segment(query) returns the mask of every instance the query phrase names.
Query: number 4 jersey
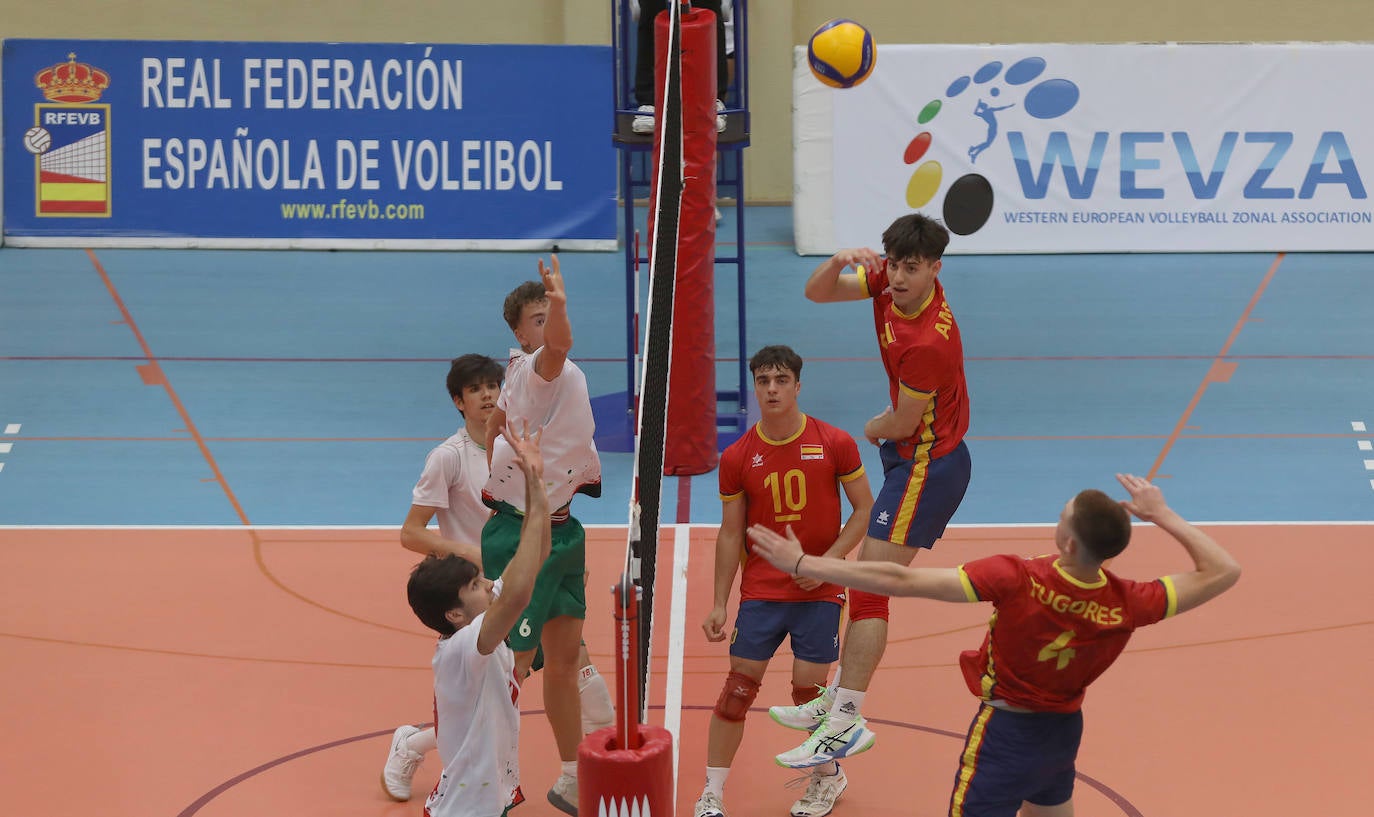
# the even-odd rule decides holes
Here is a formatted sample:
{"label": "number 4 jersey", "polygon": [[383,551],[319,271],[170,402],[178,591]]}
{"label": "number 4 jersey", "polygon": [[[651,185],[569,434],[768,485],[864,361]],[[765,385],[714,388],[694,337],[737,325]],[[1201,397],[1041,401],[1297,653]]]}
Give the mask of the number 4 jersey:
{"label": "number 4 jersey", "polygon": [[[764,436],[757,423],[722,453],[719,469],[719,490],[723,502],[745,501],[747,525],[761,524],[784,535],[790,525],[807,554],[820,555],[833,545],[842,527],[840,484],[866,477],[856,443],[848,433],[814,418],[804,416],[801,430],[785,440],[772,440]],[[747,545],[741,584],[741,600],[790,601],[826,600],[839,604],[845,599],[843,587],[825,583],[810,591],[802,591],[790,577],[751,552]]]}
{"label": "number 4 jersey", "polygon": [[1005,554],[968,562],[959,568],[969,602],[990,601],[996,607],[981,649],[962,653],[960,663],[969,690],[985,701],[1001,700],[1015,707],[1038,711],[1071,712],[1079,710],[1087,686],[1114,662],[1136,628],[1152,624],[1177,612],[1176,589],[1167,577],[1143,583],[1118,577],[1103,569],[1095,582],[1085,583],[1065,573],[1054,555],[1026,559]]}

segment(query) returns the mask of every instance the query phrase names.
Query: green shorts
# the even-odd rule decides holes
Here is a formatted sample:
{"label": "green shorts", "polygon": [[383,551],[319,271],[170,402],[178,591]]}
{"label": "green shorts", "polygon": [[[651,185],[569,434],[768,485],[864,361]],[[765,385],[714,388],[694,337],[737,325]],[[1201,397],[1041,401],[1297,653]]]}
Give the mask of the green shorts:
{"label": "green shorts", "polygon": [[[569,517],[568,521],[551,527],[551,551],[536,579],[530,603],[509,634],[508,641],[511,649],[518,653],[536,649],[539,645],[543,626],[548,620],[562,616],[584,619],[586,611],[584,575],[585,571],[585,530],[575,518]],[[484,526],[482,533],[482,555],[484,574],[489,578],[498,578],[513,557],[519,542],[523,517],[507,506],[497,509]]]}

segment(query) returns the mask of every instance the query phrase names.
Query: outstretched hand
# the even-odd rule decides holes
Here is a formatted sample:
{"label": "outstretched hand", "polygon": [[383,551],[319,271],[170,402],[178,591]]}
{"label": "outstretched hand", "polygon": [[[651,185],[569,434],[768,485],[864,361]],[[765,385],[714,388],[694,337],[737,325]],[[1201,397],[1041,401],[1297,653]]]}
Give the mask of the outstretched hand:
{"label": "outstretched hand", "polygon": [[509,426],[502,430],[502,434],[509,443],[516,454],[516,461],[527,480],[541,481],[544,468],[544,464],[539,443],[542,436],[542,426],[532,436],[527,422],[521,434],[517,434]]}
{"label": "outstretched hand", "polygon": [[1130,499],[1120,502],[1124,508],[1142,520],[1151,522],[1168,509],[1160,488],[1147,480],[1131,474],[1123,474],[1117,473],[1116,477],[1118,481],[1130,494]]}
{"label": "outstretched hand", "polygon": [[748,527],[747,536],[753,546],[753,552],[761,556],[784,573],[791,574],[800,558],[804,553],[801,545],[790,525],[787,528],[787,537],[783,536],[763,525],[756,524]]}
{"label": "outstretched hand", "polygon": [[837,252],[832,258],[843,266],[861,274],[867,270],[878,270],[880,262],[880,255],[875,251],[867,247],[861,248],[843,249]]}
{"label": "outstretched hand", "polygon": [[556,254],[551,254],[551,265],[546,267],[542,257],[538,262],[538,268],[540,277],[545,289],[545,294],[551,304],[566,304],[566,292],[560,270],[559,260]]}

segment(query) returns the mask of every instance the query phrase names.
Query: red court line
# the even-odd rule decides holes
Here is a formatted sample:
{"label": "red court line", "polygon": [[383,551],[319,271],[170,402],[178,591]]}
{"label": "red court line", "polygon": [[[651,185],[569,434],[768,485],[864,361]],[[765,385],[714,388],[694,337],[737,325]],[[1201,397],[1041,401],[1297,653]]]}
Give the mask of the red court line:
{"label": "red court line", "polygon": [[[237,437],[213,436],[202,438],[208,442],[319,443],[438,443],[446,439],[442,437]],[[1122,434],[1118,435],[969,435],[965,438],[974,441],[1048,441],[1052,442],[1122,440],[1148,440],[1171,439],[1169,434]],[[1182,433],[1178,439],[1202,440],[1211,439],[1366,439],[1369,433],[1355,432],[1322,433]],[[22,438],[26,442],[187,442],[190,438],[171,436],[36,436]]]}
{"label": "red court line", "polygon": [[1235,324],[1224,344],[1213,360],[1212,365],[1200,384],[1146,476],[1150,480],[1156,478],[1162,465],[1171,449],[1181,436],[1193,412],[1199,403],[1209,384],[1213,382],[1226,382],[1234,371],[1236,363],[1226,360],[1228,351],[1249,319],[1251,313],[1266,289],[1284,258],[1286,253],[1279,252]]}
{"label": "red court line", "polygon": [[122,322],[129,327],[145,356],[146,364],[138,367],[145,383],[160,385],[168,395],[191,438],[195,442],[213,475],[213,480],[219,484],[240,522],[244,525],[252,543],[253,556],[260,572],[274,585],[287,594],[309,605],[349,620],[410,635],[417,635],[414,631],[372,621],[332,608],[306,596],[290,587],[273,574],[265,561],[261,539],[253,528],[242,505],[229,485],[208,446],[208,440],[199,431],[173,386],[163,374],[158,361],[108,274],[92,250],[85,250],[122,316]]}
{"label": "red court line", "polygon": [[[1232,361],[1262,360],[1374,360],[1374,354],[1281,355],[1277,354],[1250,354],[1246,355],[1116,355],[968,356],[964,360],[974,362],[1132,361],[1213,360],[1220,356]],[[305,357],[163,356],[158,359],[163,362],[283,363],[448,363],[450,359],[405,357],[341,357],[337,358]],[[145,359],[137,356],[97,355],[0,355],[0,361],[51,362],[134,361]],[[815,362],[878,362],[877,356],[813,356],[806,359]],[[580,363],[625,363],[624,357],[573,357],[574,361]],[[717,357],[719,362],[738,362],[738,357]]]}
{"label": "red court line", "polygon": [[[221,487],[236,514],[244,525],[250,524],[241,504],[228,484],[209,449],[206,441],[201,435],[176,391],[168,380],[161,374],[160,367],[147,342],[102,264],[91,249],[87,249],[86,253],[105,285],[121,315],[124,323],[130,329],[144,355],[148,365],[157,369],[158,376],[155,382],[164,389],[191,437],[196,443],[212,472],[214,479]],[[145,382],[149,382],[145,375]]]}

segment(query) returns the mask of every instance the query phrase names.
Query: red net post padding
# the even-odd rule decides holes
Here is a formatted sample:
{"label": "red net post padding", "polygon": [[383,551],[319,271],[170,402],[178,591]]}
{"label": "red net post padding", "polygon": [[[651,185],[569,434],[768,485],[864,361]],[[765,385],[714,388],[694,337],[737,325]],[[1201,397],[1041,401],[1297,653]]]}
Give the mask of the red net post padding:
{"label": "red net post padding", "polygon": [[[689,475],[709,472],[718,464],[715,374],[714,275],[717,129],[715,108],[717,80],[715,13],[705,9],[694,9],[681,16],[681,48],[683,159],[683,183],[678,240],[667,427],[672,430],[665,440],[664,474]],[[656,77],[667,75],[668,14],[664,12],[656,20]],[[659,84],[655,108],[662,122],[663,87]]]}
{"label": "red net post padding", "polygon": [[620,749],[615,747],[615,727],[606,727],[584,738],[578,750],[579,814],[598,817],[670,817],[674,813],[672,759],[672,735],[665,728],[648,725],[639,727],[642,743],[637,749]]}

